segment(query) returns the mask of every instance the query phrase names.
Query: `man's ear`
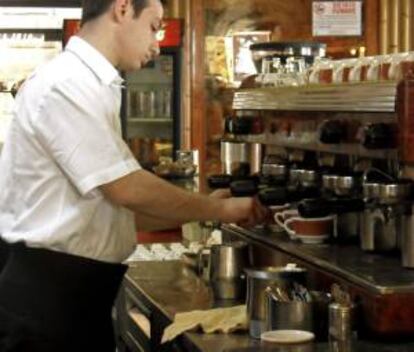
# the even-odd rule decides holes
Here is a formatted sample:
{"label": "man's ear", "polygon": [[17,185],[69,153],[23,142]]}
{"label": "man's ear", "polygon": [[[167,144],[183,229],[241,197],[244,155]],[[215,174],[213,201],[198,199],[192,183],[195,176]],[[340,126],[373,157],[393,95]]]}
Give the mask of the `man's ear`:
{"label": "man's ear", "polygon": [[125,17],[128,16],[130,11],[134,11],[130,0],[115,0],[113,4],[113,9],[112,7],[114,19],[118,22],[122,22]]}

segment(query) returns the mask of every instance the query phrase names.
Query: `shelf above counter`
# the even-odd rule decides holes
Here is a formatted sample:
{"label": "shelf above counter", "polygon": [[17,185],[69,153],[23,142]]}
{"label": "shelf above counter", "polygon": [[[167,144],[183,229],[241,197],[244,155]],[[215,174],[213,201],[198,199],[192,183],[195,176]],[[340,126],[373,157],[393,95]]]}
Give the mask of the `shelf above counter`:
{"label": "shelf above counter", "polygon": [[295,111],[364,112],[395,112],[396,108],[397,92],[398,81],[387,81],[385,82],[365,82],[338,84],[314,85],[309,85],[297,87],[269,87],[237,90],[235,93],[233,103],[233,109],[238,110],[262,110]]}
{"label": "shelf above counter", "polygon": [[307,150],[325,153],[348,155],[378,159],[393,159],[398,157],[398,150],[394,149],[367,149],[358,144],[353,144],[349,143],[345,144],[325,144],[318,142],[305,142],[285,140],[279,140],[276,136],[269,134],[263,134],[261,135],[254,135],[238,136],[238,140],[250,143],[259,143],[271,146],[274,146],[282,148],[291,149]]}

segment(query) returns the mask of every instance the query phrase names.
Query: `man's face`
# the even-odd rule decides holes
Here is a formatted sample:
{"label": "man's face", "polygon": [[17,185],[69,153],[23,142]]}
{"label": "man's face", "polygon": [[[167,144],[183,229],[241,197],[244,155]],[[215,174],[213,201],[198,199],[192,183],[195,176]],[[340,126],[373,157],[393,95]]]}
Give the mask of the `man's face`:
{"label": "man's face", "polygon": [[152,59],[159,54],[159,48],[156,36],[161,27],[162,23],[163,10],[162,5],[159,0],[148,0],[148,4],[137,17],[135,17],[132,4],[128,5],[131,7],[128,12],[125,19],[120,28],[119,37],[119,69],[126,71],[130,71],[139,69]]}

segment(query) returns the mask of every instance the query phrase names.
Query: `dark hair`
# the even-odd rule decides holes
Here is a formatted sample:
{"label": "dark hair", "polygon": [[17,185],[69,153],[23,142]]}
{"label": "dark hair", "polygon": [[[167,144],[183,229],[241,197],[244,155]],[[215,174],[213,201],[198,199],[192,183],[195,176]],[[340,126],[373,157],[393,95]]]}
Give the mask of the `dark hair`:
{"label": "dark hair", "polygon": [[[94,19],[95,19],[107,11],[114,0],[82,0],[82,8],[83,8],[81,24],[83,24]],[[147,6],[148,0],[131,0],[135,12],[135,16],[139,16],[142,10]]]}

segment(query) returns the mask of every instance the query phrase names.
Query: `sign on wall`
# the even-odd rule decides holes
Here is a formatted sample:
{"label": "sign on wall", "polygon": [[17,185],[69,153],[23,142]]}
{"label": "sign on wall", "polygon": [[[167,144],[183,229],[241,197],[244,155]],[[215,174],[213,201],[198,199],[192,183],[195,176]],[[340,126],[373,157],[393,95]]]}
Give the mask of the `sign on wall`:
{"label": "sign on wall", "polygon": [[313,36],[362,36],[362,1],[314,1],[312,5],[313,31]]}

